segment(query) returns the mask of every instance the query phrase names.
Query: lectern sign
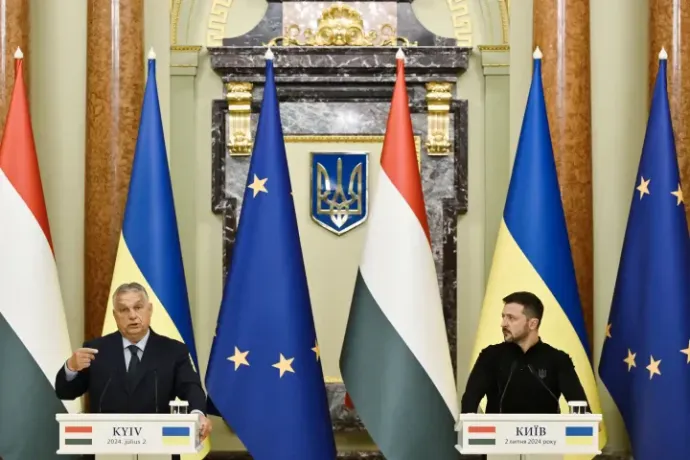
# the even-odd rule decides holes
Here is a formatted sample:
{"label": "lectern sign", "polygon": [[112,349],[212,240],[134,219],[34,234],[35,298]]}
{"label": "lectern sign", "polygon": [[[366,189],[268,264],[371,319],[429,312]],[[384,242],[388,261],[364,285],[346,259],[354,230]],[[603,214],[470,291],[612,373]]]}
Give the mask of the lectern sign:
{"label": "lectern sign", "polygon": [[462,414],[458,427],[462,434],[458,449],[464,454],[580,454],[599,453],[598,426],[602,415],[592,414],[546,415],[498,414]]}
{"label": "lectern sign", "polygon": [[63,414],[55,416],[60,425],[60,448],[57,454],[106,454],[110,453],[127,454],[177,454],[198,452],[201,447],[198,434],[198,416],[182,414]]}

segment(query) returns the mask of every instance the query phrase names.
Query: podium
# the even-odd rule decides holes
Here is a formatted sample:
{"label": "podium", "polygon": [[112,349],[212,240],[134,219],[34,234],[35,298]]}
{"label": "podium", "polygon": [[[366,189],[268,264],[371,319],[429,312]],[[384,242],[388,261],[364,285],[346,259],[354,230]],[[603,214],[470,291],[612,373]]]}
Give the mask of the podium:
{"label": "podium", "polygon": [[486,454],[490,460],[495,455],[499,455],[503,458],[524,458],[528,454],[537,454],[539,459],[548,454],[549,458],[559,458],[563,455],[592,454],[600,454],[599,443],[599,425],[602,419],[601,414],[461,414],[455,430],[459,432],[459,444],[455,447],[462,455],[479,454]]}
{"label": "podium", "polygon": [[147,459],[169,459],[171,454],[187,454],[199,452],[203,448],[199,438],[199,416],[195,414],[90,414],[57,414],[56,419],[59,424],[59,444],[58,455],[79,454],[95,454],[97,459],[104,458],[109,460],[138,458]]}

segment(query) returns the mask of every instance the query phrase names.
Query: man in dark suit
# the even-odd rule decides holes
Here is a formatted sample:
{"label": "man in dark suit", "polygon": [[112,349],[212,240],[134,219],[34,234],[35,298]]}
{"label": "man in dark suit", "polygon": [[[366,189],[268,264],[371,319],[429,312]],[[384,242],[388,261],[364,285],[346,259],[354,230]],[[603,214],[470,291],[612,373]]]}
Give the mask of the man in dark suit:
{"label": "man in dark suit", "polygon": [[201,421],[200,437],[203,442],[211,430],[211,422],[206,416],[206,396],[186,345],[180,342],[155,333],[150,327],[152,306],[144,287],[137,283],[130,283],[119,286],[113,296],[113,313],[118,331],[85,343],[83,347],[75,351],[57,373],[55,384],[56,395],[63,400],[72,400],[89,393],[91,413],[169,413],[169,401],[178,398],[188,402],[190,412],[199,414]]}

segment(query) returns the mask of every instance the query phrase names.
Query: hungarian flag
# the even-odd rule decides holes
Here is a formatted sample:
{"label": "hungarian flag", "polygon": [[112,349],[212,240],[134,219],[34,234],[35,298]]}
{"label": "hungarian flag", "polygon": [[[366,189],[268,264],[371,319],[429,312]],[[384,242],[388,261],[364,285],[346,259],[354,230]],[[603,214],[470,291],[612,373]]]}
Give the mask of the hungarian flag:
{"label": "hungarian flag", "polygon": [[385,457],[390,460],[457,459],[455,423],[458,410],[457,397],[445,325],[415,147],[404,73],[404,54],[399,50],[397,57],[397,75],[382,153],[377,186],[374,194],[363,253],[357,276],[340,362],[341,375],[356,410],[370,435]]}
{"label": "hungarian flag", "polygon": [[17,49],[15,65],[15,83],[0,148],[0,294],[0,397],[0,457],[6,460],[40,459],[45,460],[70,458],[56,455],[59,440],[58,425],[55,419],[57,413],[75,412],[79,409],[80,401],[63,402],[58,399],[54,390],[55,375],[71,353],[70,344],[35,148],[23,76],[23,65],[21,51]]}

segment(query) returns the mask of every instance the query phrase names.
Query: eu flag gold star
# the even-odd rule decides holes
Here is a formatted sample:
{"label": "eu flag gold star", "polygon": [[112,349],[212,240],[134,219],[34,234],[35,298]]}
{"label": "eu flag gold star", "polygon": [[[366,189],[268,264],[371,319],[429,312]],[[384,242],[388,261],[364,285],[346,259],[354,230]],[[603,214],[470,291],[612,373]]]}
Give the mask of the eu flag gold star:
{"label": "eu flag gold star", "polygon": [[679,185],[678,183],[678,189],[675,191],[671,192],[672,195],[676,196],[677,200],[677,205],[679,205],[684,202],[683,194],[680,183]]}
{"label": "eu flag gold star", "polygon": [[272,366],[280,370],[281,379],[285,372],[290,372],[294,373],[295,372],[292,367],[293,358],[286,359],[281,353],[280,356],[280,361]]}
{"label": "eu flag gold star", "polygon": [[650,194],[648,187],[651,180],[651,179],[644,180],[644,176],[641,176],[640,180],[640,184],[635,188],[640,192],[640,200],[642,199],[645,194]]}
{"label": "eu flag gold star", "polygon": [[316,356],[316,360],[319,361],[320,357],[320,349],[317,341],[315,341],[315,348],[314,346],[311,350],[315,352]]}
{"label": "eu flag gold star", "polygon": [[607,338],[611,338],[611,329],[612,325],[611,324],[607,324],[606,329],[606,336]]}
{"label": "eu flag gold star", "polygon": [[230,361],[234,362],[235,366],[236,371],[242,365],[250,366],[247,360],[247,356],[250,351],[241,352],[235,345],[235,350],[233,356],[226,358]]}
{"label": "eu flag gold star", "polygon": [[687,363],[690,363],[690,340],[687,348],[680,350],[680,352],[687,355]]}
{"label": "eu flag gold star", "polygon": [[268,178],[260,179],[258,177],[255,173],[254,176],[253,183],[247,187],[253,190],[253,197],[255,197],[261,192],[268,193],[267,188],[266,190],[265,183],[267,182]]}
{"label": "eu flag gold star", "polygon": [[646,368],[650,373],[650,380],[651,380],[654,374],[661,375],[659,368],[661,360],[655,360],[654,361],[653,356],[650,355],[650,363]]}
{"label": "eu flag gold star", "polygon": [[623,360],[627,365],[628,363],[628,369],[629,373],[632,367],[636,367],[635,359],[636,357],[636,353],[632,353],[630,349],[628,349],[628,356]]}

